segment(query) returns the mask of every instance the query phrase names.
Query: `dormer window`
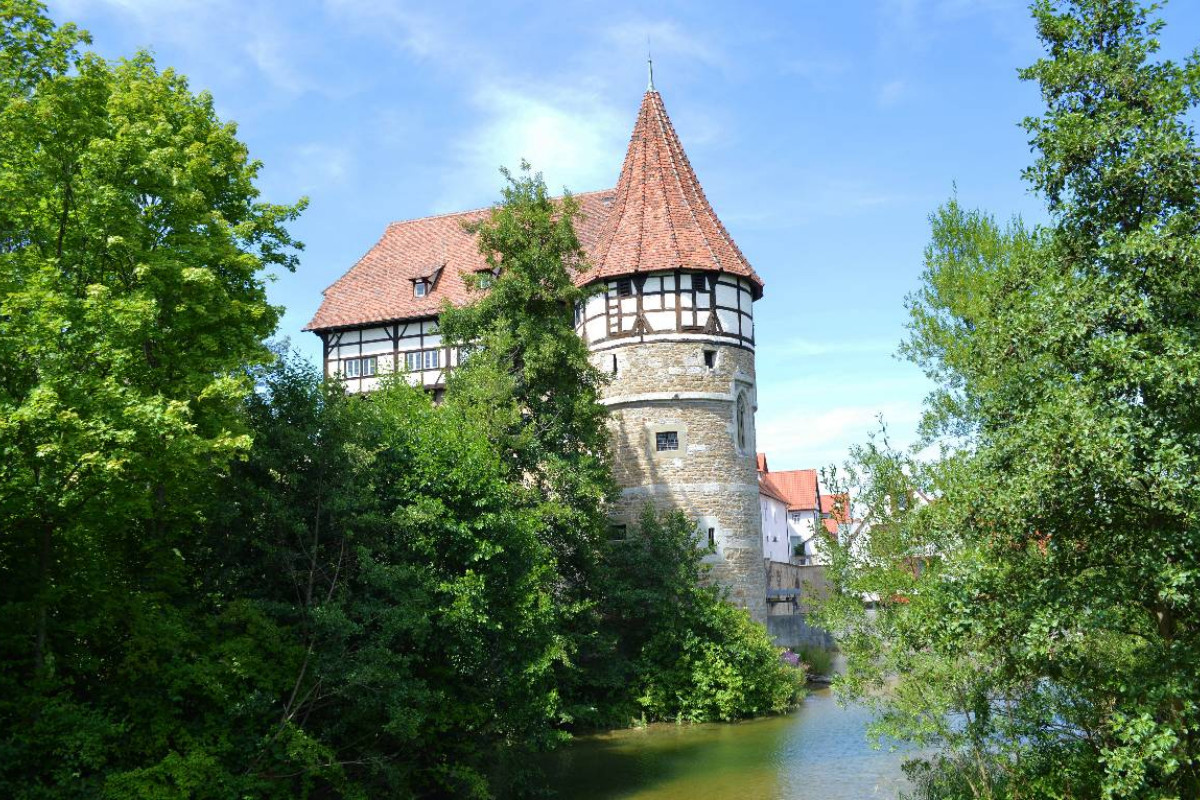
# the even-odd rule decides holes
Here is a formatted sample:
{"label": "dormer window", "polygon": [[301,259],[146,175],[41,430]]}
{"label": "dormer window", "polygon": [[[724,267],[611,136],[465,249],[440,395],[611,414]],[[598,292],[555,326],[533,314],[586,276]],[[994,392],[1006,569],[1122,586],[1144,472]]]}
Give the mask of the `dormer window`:
{"label": "dormer window", "polygon": [[429,288],[428,282],[424,280],[418,280],[414,282],[414,296],[419,298],[424,297],[427,295]]}

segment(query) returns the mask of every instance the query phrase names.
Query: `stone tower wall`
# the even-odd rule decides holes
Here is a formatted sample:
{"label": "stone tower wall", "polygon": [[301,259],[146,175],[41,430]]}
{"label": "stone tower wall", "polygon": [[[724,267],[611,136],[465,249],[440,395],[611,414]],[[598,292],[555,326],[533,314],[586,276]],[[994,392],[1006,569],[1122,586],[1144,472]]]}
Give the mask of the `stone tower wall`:
{"label": "stone tower wall", "polygon": [[[598,368],[610,372],[616,355],[616,372],[604,395],[611,412],[615,476],[623,491],[614,516],[616,523],[634,526],[647,501],[660,509],[678,509],[697,521],[701,544],[713,527],[717,553],[708,557],[713,565],[712,577],[729,590],[731,600],[749,610],[755,620],[766,621],[766,594],[753,423],[755,400],[754,351],[715,338],[678,341],[609,340],[591,357]],[[737,401],[740,394],[746,398],[748,417],[744,446],[738,446]],[[679,450],[660,452],[656,450],[656,433],[677,431]],[[705,350],[716,352],[712,368],[705,364]]]}

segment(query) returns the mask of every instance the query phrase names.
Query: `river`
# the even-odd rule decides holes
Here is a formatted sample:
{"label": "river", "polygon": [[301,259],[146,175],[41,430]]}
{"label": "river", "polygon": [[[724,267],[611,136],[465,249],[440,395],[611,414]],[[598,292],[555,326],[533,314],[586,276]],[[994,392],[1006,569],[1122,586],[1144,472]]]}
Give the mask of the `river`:
{"label": "river", "polygon": [[904,754],[871,747],[864,735],[870,712],[861,706],[838,707],[828,688],[811,692],[800,709],[788,715],[733,724],[677,725],[661,724],[582,737],[553,754],[548,769],[552,786],[563,800],[634,800],[863,800],[869,798],[894,799],[906,784],[901,768]]}

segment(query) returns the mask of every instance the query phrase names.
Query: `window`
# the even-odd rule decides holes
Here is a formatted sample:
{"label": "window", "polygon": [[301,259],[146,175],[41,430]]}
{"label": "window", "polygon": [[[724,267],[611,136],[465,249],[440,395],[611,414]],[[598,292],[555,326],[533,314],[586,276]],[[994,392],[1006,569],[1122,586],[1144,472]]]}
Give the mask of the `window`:
{"label": "window", "polygon": [[716,546],[715,534],[715,528],[709,527],[707,531],[708,546],[711,548]]}
{"label": "window", "polygon": [[478,287],[481,289],[489,288],[493,283],[495,277],[493,273],[486,271],[478,273],[479,277]]}
{"label": "window", "polygon": [[711,369],[715,367],[716,354],[716,350],[704,350],[703,352],[704,362],[706,367]]}
{"label": "window", "polygon": [[656,433],[655,437],[656,441],[656,450],[660,452],[665,451],[679,451],[679,438],[678,431],[665,431]]}
{"label": "window", "polygon": [[737,440],[738,448],[743,452],[748,452],[749,446],[751,421],[745,393],[744,392],[738,395],[736,410]]}
{"label": "window", "polygon": [[627,526],[623,524],[615,524],[609,526],[609,540],[614,542],[623,541],[627,538]]}
{"label": "window", "polygon": [[707,285],[706,276],[703,274],[692,274],[692,290],[699,292],[703,292],[707,291]]}
{"label": "window", "polygon": [[375,375],[377,371],[377,357],[373,356],[368,357],[345,359],[343,362],[343,373],[346,378],[370,377]]}
{"label": "window", "polygon": [[623,278],[616,281],[616,291],[617,295],[623,297],[632,295],[632,280],[629,278]]}
{"label": "window", "polygon": [[614,354],[612,357],[611,374],[615,376],[618,372],[618,365],[617,356]]}
{"label": "window", "polygon": [[428,287],[428,283],[423,280],[419,280],[414,283],[414,297],[424,297],[427,295]]}
{"label": "window", "polygon": [[[429,349],[427,350],[420,350],[410,351],[405,354],[405,361],[407,369],[411,372],[425,370],[439,369],[441,361],[440,357],[441,351],[437,349]],[[460,359],[464,357],[464,354],[460,354]]]}

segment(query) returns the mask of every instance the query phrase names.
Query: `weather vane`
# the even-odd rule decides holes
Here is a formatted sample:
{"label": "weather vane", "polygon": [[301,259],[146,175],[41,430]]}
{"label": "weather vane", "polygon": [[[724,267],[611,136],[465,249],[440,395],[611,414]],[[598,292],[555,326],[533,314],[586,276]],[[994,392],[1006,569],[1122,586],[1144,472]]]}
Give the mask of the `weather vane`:
{"label": "weather vane", "polygon": [[655,91],[653,76],[653,66],[650,47],[650,39],[647,35],[647,51],[648,73],[648,84],[647,91],[651,92]]}

